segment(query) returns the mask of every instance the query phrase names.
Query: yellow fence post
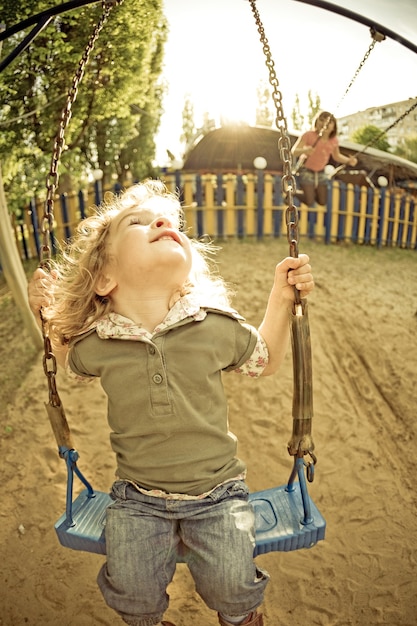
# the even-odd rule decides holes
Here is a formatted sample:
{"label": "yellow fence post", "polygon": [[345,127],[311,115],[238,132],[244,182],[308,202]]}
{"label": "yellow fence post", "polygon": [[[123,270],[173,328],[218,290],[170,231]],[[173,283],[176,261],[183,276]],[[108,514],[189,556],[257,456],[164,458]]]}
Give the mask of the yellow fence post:
{"label": "yellow fence post", "polygon": [[330,227],[330,241],[332,242],[337,241],[338,235],[338,225],[340,213],[340,208],[341,194],[340,183],[336,181],[333,181],[332,186],[331,200],[332,206],[332,217]]}
{"label": "yellow fence post", "polygon": [[395,245],[398,241],[399,224],[400,212],[400,196],[395,192],[393,196],[394,200],[394,215],[392,220],[393,224],[392,235],[392,243]]}
{"label": "yellow fence post", "polygon": [[346,186],[346,206],[345,215],[346,215],[344,231],[344,237],[349,236],[350,233],[350,238],[352,241],[353,229],[353,218],[355,214],[354,211],[354,200],[353,187],[349,182]]}
{"label": "yellow fence post", "polygon": [[[362,187],[359,190],[359,208],[358,231],[358,243],[364,243],[366,238],[367,212],[367,201],[366,188]],[[355,194],[354,190],[351,191]]]}
{"label": "yellow fence post", "polygon": [[187,226],[187,232],[191,237],[195,237],[197,233],[196,218],[195,210],[196,204],[194,200],[195,194],[195,175],[191,174],[184,175],[183,188],[183,200],[184,202],[183,206],[185,219]]}
{"label": "yellow fence post", "polygon": [[214,194],[214,188],[213,179],[215,182],[215,177],[210,174],[202,176],[202,181],[204,189],[205,197],[204,220],[203,222],[204,230],[203,232],[213,236],[213,235],[217,234],[217,230],[215,217]]}
{"label": "yellow fence post", "polygon": [[246,193],[246,223],[247,227],[246,232],[247,236],[252,236],[256,234],[255,213],[256,202],[255,201],[255,178],[254,174],[247,174]]}
{"label": "yellow fence post", "polygon": [[404,197],[404,217],[402,221],[403,227],[402,235],[401,240],[401,247],[407,247],[407,236],[410,224],[410,207],[409,196]]}
{"label": "yellow fence post", "polygon": [[230,173],[226,175],[226,204],[225,215],[224,234],[228,237],[232,237],[236,236],[236,204],[235,200],[236,192],[236,175]]}

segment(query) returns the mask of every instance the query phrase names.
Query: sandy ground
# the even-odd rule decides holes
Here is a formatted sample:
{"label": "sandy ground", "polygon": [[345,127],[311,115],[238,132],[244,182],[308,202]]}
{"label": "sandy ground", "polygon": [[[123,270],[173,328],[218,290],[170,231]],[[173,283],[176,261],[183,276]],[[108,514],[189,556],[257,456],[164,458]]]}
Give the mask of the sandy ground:
{"label": "sandy ground", "polygon": [[[417,514],[415,448],[416,437],[417,307],[417,265],[416,252],[319,245],[306,241],[299,247],[311,256],[317,287],[309,302],[313,360],[314,400],[313,434],[318,460],[315,479],[309,493],[327,521],[326,539],[311,549],[259,556],[257,562],[268,570],[271,576],[263,608],[267,626],[321,625],[326,626],[415,626],[417,622]],[[81,626],[122,624],[119,618],[104,603],[94,580],[104,557],[61,548],[52,526],[65,509],[65,465],[58,457],[44,406],[48,394],[40,358],[23,383],[13,405],[1,408],[0,625]],[[229,373],[225,378],[230,400],[231,429],[239,436],[239,454],[248,462],[248,482],[253,491],[286,483],[292,462],[285,448],[291,432],[292,367],[290,350],[286,364],[276,376],[255,381]],[[80,458],[79,467],[98,490],[107,491],[113,479],[114,461],[109,447],[104,395],[98,385],[81,389],[59,375],[58,384]],[[233,242],[225,244],[219,258],[222,273],[237,286],[236,306],[253,325],[260,322],[273,274],[274,262],[287,254],[286,240],[259,243]],[[197,595],[185,564],[179,565],[170,589],[171,603],[166,617],[178,626],[209,626],[218,623],[215,614],[208,610]]]}

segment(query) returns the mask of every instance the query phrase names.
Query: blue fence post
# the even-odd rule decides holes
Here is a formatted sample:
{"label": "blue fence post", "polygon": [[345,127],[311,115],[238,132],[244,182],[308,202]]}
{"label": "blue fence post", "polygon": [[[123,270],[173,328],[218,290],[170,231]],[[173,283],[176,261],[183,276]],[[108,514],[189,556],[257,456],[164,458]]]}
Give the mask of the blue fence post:
{"label": "blue fence post", "polygon": [[372,243],[371,239],[372,227],[373,203],[374,191],[370,186],[366,191],[367,198],[366,209],[366,214],[371,216],[366,218],[364,237],[364,243]]}
{"label": "blue fence post", "polygon": [[340,212],[339,217],[337,228],[337,240],[345,240],[346,210],[346,198],[347,186],[344,182],[339,182],[340,188],[340,201],[339,208]]}
{"label": "blue fence post", "polygon": [[78,193],[78,202],[80,214],[80,217],[82,220],[85,219],[86,215],[85,206],[85,202],[84,195],[82,190],[81,189]]}
{"label": "blue fence post", "polygon": [[[245,188],[242,176],[241,174],[238,174],[236,180],[236,206],[244,206]],[[243,238],[245,229],[244,228],[244,209],[240,208],[237,211],[237,234],[238,238]]]}
{"label": "blue fence post", "polygon": [[[413,230],[412,225],[414,222],[414,217],[416,209],[416,204],[413,198],[410,197],[409,200],[410,204],[409,219],[409,227],[407,235],[407,247],[412,248],[412,242],[413,244],[412,237],[412,232]],[[417,238],[414,244],[414,249],[417,249]]]}
{"label": "blue fence post", "polygon": [[123,188],[119,181],[114,184],[114,194],[118,196],[121,194]]}
{"label": "blue fence post", "polygon": [[354,187],[354,202],[353,211],[357,214],[353,216],[352,225],[352,240],[356,243],[358,242],[359,234],[359,217],[358,215],[360,211],[360,189],[356,184]]}
{"label": "blue fence post", "polygon": [[197,234],[200,238],[204,232],[203,217],[203,211],[201,208],[203,205],[203,188],[201,175],[197,173],[196,178],[196,194],[195,194],[197,206],[196,216],[197,228]]}
{"label": "blue fence post", "polygon": [[25,234],[24,223],[20,223],[19,226],[23,248],[25,259],[28,260],[29,258],[28,250],[26,240]]}
{"label": "blue fence post", "polygon": [[282,180],[280,176],[274,174],[273,181],[273,233],[274,237],[279,237],[281,233],[281,213],[279,209],[274,207],[277,207],[283,205],[282,188]]}
{"label": "blue fence post", "polygon": [[102,182],[103,176],[103,171],[99,168],[93,171],[94,185],[94,189],[95,203],[97,207],[101,204],[103,196]]}

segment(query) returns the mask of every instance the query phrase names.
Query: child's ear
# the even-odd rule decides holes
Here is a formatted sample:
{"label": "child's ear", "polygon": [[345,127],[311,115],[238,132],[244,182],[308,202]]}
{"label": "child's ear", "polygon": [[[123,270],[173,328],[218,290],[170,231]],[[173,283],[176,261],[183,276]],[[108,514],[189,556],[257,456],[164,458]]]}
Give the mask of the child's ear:
{"label": "child's ear", "polygon": [[116,287],[117,283],[110,275],[100,274],[100,275],[96,283],[95,290],[96,294],[103,297],[109,295],[112,290]]}

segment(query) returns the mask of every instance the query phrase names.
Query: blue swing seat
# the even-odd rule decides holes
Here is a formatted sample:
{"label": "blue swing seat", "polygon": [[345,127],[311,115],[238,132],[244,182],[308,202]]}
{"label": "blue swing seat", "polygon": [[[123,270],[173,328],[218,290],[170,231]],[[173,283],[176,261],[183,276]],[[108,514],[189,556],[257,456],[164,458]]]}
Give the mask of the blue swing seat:
{"label": "blue swing seat", "polygon": [[[302,459],[297,460],[299,481],[289,484],[252,493],[249,498],[255,510],[255,533],[256,545],[254,551],[254,556],[274,551],[290,551],[313,546],[325,536],[326,522],[308,495],[302,467]],[[71,450],[67,460],[68,475],[66,511],[54,525],[59,540],[63,547],[106,555],[105,532],[106,508],[113,502],[108,493],[94,491],[76,466],[71,453],[77,454]],[[86,487],[72,502],[73,475],[74,471]]]}

